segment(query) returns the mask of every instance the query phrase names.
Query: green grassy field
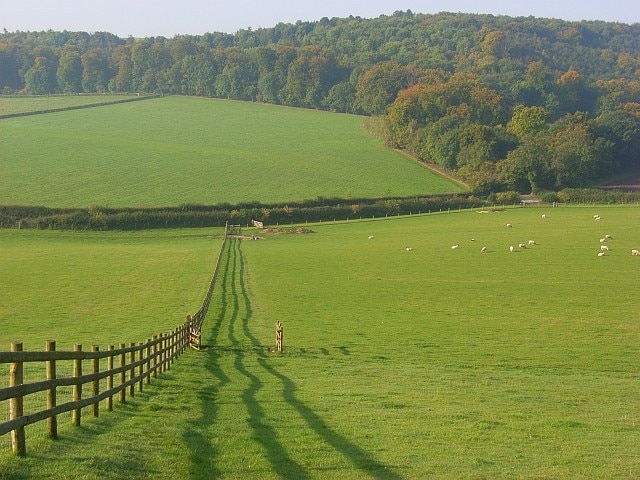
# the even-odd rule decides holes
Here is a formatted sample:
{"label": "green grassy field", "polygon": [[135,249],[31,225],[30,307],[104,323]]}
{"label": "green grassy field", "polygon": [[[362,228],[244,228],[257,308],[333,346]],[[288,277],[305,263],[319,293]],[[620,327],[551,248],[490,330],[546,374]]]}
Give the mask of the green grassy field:
{"label": "green grassy field", "polygon": [[52,207],[82,207],[97,205],[113,207],[170,206],[192,203],[200,204],[235,203],[244,201],[281,202],[326,197],[369,197],[398,196],[461,191],[461,187],[439,176],[399,153],[386,148],[381,140],[373,138],[362,129],[363,117],[256,104],[199,98],[167,97],[138,102],[10,119],[0,121],[2,148],[0,167],[0,205],[42,205]]}
{"label": "green grassy field", "polygon": [[113,102],[134,98],[134,95],[58,95],[56,96],[38,96],[12,97],[0,96],[0,115],[16,114],[49,110],[63,108]]}
{"label": "green grassy field", "polygon": [[[314,234],[266,235],[262,241],[232,241],[223,261],[221,276],[205,326],[207,350],[183,355],[169,373],[117,412],[86,421],[80,429],[64,427],[61,441],[33,440],[25,460],[0,453],[0,478],[254,478],[409,479],[430,478],[637,478],[640,474],[640,431],[638,369],[640,362],[640,301],[636,295],[640,261],[629,252],[640,245],[639,207],[593,207],[513,209],[486,214],[476,211],[310,226]],[[284,322],[285,354],[273,354],[275,321]],[[510,254],[508,246],[534,239],[537,245]],[[603,235],[611,234],[608,255],[597,257]],[[123,298],[134,309],[135,297]]]}
{"label": "green grassy field", "polygon": [[42,350],[46,339],[54,338],[61,349],[71,350],[73,343],[79,342],[87,345],[141,341],[153,334],[174,329],[199,308],[207,290],[210,276],[221,244],[222,229],[156,230],[133,234],[124,232],[61,232],[0,229],[0,296],[3,300],[0,304],[0,349],[8,351],[11,341],[24,340],[25,349]]}

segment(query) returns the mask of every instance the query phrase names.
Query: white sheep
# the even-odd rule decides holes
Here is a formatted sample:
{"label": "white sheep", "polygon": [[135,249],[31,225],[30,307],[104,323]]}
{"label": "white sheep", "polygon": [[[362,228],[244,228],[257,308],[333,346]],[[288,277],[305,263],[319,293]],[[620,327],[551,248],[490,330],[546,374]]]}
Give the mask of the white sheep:
{"label": "white sheep", "polygon": [[605,252],[601,251],[602,252],[598,252],[598,257],[603,257],[605,254]]}
{"label": "white sheep", "polygon": [[369,241],[370,240],[374,238],[374,237],[375,236],[371,235],[369,236],[368,237]]}
{"label": "white sheep", "polygon": [[524,249],[526,249],[526,245],[524,243],[520,243],[519,246],[519,248]]}
{"label": "white sheep", "polygon": [[604,243],[606,240],[606,238],[600,238],[600,243]]}
{"label": "white sheep", "polygon": [[607,234],[605,236],[606,239],[612,239],[613,237],[611,235]]}
{"label": "white sheep", "polygon": [[459,248],[459,244],[454,244],[456,245],[452,245],[451,248],[451,249],[455,249]]}
{"label": "white sheep", "polygon": [[594,214],[593,216],[594,220],[595,218],[599,218],[599,215],[598,214]]}
{"label": "white sheep", "polygon": [[601,220],[601,216],[600,218],[599,216],[595,218],[595,221],[600,221]]}
{"label": "white sheep", "polygon": [[631,253],[632,253],[633,256],[640,256],[640,250],[636,249],[632,249]]}
{"label": "white sheep", "polygon": [[412,247],[408,247],[408,246],[404,249],[407,251],[412,251]]}
{"label": "white sheep", "polygon": [[535,240],[529,240],[528,242],[529,246],[535,245],[536,244]]}
{"label": "white sheep", "polygon": [[542,214],[541,218],[544,219],[546,219],[546,214]]}
{"label": "white sheep", "polygon": [[487,249],[486,245],[485,247],[484,245],[481,249],[481,253],[486,253]]}
{"label": "white sheep", "polygon": [[507,228],[512,228],[512,224],[508,223],[506,225]]}
{"label": "white sheep", "polygon": [[609,250],[608,246],[604,245],[601,245],[600,249],[604,252],[605,251],[609,251]]}
{"label": "white sheep", "polygon": [[512,244],[509,248],[510,252],[513,253],[514,251],[514,247]]}

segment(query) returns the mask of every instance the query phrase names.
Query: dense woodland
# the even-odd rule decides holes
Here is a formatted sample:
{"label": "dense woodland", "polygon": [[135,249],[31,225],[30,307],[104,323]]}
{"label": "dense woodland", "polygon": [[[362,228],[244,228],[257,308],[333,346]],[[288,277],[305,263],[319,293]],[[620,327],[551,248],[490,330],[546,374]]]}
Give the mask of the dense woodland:
{"label": "dense woodland", "polygon": [[590,185],[640,169],[640,26],[596,21],[570,22],[554,19],[447,13],[431,15],[400,12],[374,19],[350,18],[324,18],[316,22],[281,23],[272,28],[187,36],[123,39],[104,32],[5,32],[0,35],[0,93],[7,95],[34,95],[64,93],[125,92],[192,95],[247,100],[381,117],[381,130],[388,144],[451,172],[465,180],[476,194],[504,191],[534,192]]}

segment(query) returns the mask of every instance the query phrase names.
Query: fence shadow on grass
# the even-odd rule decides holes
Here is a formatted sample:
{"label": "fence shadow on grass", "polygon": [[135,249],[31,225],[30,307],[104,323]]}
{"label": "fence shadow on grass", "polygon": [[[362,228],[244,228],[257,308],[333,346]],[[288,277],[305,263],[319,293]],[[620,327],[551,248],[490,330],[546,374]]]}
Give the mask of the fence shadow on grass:
{"label": "fence shadow on grass", "polygon": [[[264,354],[259,354],[257,362],[268,374],[278,379],[282,385],[284,400],[295,409],[311,430],[335,450],[340,453],[350,461],[356,469],[369,474],[374,478],[395,479],[403,478],[390,467],[379,462],[369,453],[344,436],[328,427],[320,415],[296,397],[297,387],[291,379],[279,372],[269,364],[268,359]],[[252,315],[252,308],[245,284],[245,277],[244,273],[245,261],[238,240],[234,261],[239,263],[239,268],[233,268],[233,276],[238,275],[238,282],[233,282],[234,288],[232,292],[234,303],[244,302],[246,313],[242,326],[244,335],[256,350],[261,351],[259,340],[251,333],[250,322]],[[256,420],[262,417],[262,410],[255,398],[255,392],[261,385],[259,379],[247,372],[247,376],[252,380],[251,386],[243,395],[243,399],[249,411],[256,414]],[[284,478],[309,478],[301,468],[299,472],[290,469],[286,472],[278,472],[277,461],[283,452],[268,451],[269,457],[275,470]],[[263,441],[266,449],[271,441],[271,435],[276,432],[267,431],[268,435]],[[240,286],[240,296],[235,290],[236,283]],[[238,369],[242,368],[242,361],[235,363]],[[238,320],[236,315],[234,321]]]}
{"label": "fence shadow on grass", "polygon": [[[240,348],[236,354],[234,365],[237,371],[243,375],[249,381],[249,385],[242,393],[242,399],[249,415],[249,426],[254,432],[256,440],[264,449],[267,457],[275,473],[285,479],[294,478],[303,480],[309,478],[309,474],[291,458],[287,450],[278,440],[277,433],[275,429],[264,422],[265,414],[256,396],[263,385],[259,377],[250,372],[245,365],[246,353]],[[243,331],[246,337],[254,347],[260,347],[259,342],[250,334],[248,326],[251,315],[251,306],[244,285],[244,261],[240,247],[240,240],[236,240],[230,245],[233,250],[232,260],[233,264],[231,269],[233,277],[231,284],[231,296],[233,300],[233,307],[228,329],[230,344],[236,346],[240,344],[235,335],[236,328],[243,301],[246,313],[242,322]],[[240,295],[237,291],[240,286]]]}
{"label": "fence shadow on grass", "polygon": [[[183,441],[188,446],[193,477],[202,480],[219,478],[223,474],[216,466],[217,451],[210,439],[205,433],[217,421],[218,407],[216,401],[219,391],[231,382],[229,378],[219,366],[219,359],[221,354],[207,345],[203,345],[205,354],[204,361],[206,370],[212,373],[217,380],[216,384],[204,384],[198,393],[198,398],[201,404],[202,415],[191,423],[183,435]],[[222,292],[219,312],[211,329],[210,342],[214,345],[219,344],[218,338],[224,321],[228,314],[228,305],[227,294],[231,252],[228,246],[223,270],[219,279]]]}
{"label": "fence shadow on grass", "polygon": [[[257,354],[257,364],[265,373],[277,379],[282,384],[283,398],[300,416],[316,435],[351,462],[356,469],[378,479],[401,479],[402,477],[390,467],[379,462],[369,453],[347,438],[330,428],[316,412],[297,398],[295,383],[270,365],[263,346],[251,331],[252,308],[245,283],[245,261],[241,248],[241,239],[230,239],[223,271],[218,283],[220,307],[216,317],[210,316],[205,323],[210,330],[203,353],[205,368],[218,381],[201,385],[198,394],[202,409],[202,416],[194,420],[183,434],[183,440],[189,450],[192,477],[199,479],[213,479],[223,477],[223,472],[216,466],[219,453],[208,433],[217,421],[219,414],[217,399],[220,392],[234,381],[225,374],[221,366],[220,358],[225,355],[234,355],[233,361],[234,369],[249,382],[241,393],[241,400],[246,409],[248,425],[256,442],[262,447],[274,474],[283,479],[310,479],[312,475],[293,459],[285,446],[278,439],[277,429],[269,425],[267,416],[257,397],[263,386],[263,380],[248,368],[248,362],[255,363]],[[223,346],[228,341],[228,347]],[[242,332],[241,339],[238,332]]]}

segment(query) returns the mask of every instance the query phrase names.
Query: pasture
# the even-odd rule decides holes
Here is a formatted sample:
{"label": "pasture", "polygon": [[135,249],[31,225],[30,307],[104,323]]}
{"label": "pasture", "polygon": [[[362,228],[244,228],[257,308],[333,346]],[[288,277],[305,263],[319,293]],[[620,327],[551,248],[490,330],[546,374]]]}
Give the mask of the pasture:
{"label": "pasture", "polygon": [[0,229],[0,296],[3,300],[0,304],[0,349],[8,352],[11,341],[22,340],[28,350],[43,350],[45,340],[52,338],[58,341],[59,348],[70,350],[76,341],[87,345],[142,341],[157,329],[171,330],[183,322],[187,315],[197,311],[207,290],[209,281],[222,240],[223,229],[153,230],[133,234],[125,232],[62,232]]}
{"label": "pasture", "polygon": [[[169,374],[124,407],[63,433],[61,442],[38,441],[23,460],[0,454],[0,478],[41,478],[53,475],[88,478],[324,478],[634,478],[640,476],[640,431],[638,369],[640,362],[640,301],[637,294],[640,260],[629,252],[640,245],[640,210],[637,206],[615,207],[516,208],[486,213],[476,211],[308,226],[313,234],[265,234],[261,241],[232,240],[223,260],[221,276],[205,326],[207,350],[183,355]],[[283,321],[285,354],[272,353],[275,321]],[[509,247],[532,239],[536,245],[509,253]],[[608,252],[600,258],[600,238],[608,234]],[[37,272],[55,283],[55,268]],[[24,275],[34,274],[34,264],[26,263]]]}
{"label": "pasture", "polygon": [[258,104],[199,98],[166,97],[130,103],[0,120],[0,135],[2,139],[0,201],[4,205],[41,205],[49,207],[88,207],[94,205],[113,207],[155,207],[197,204],[237,203],[250,201],[283,202],[326,197],[386,197],[463,191],[462,187],[434,173],[401,154],[385,147],[382,141],[366,133],[362,127],[363,117]]}

